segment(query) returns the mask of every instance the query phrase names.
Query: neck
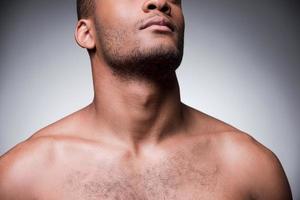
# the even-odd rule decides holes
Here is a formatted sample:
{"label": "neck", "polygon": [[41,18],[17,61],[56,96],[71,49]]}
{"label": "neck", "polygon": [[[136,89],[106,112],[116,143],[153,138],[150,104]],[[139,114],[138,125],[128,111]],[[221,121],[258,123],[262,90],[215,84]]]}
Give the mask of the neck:
{"label": "neck", "polygon": [[95,95],[92,105],[91,105],[95,114],[95,122],[105,133],[119,141],[136,148],[140,143],[157,143],[171,134],[177,132],[183,123],[179,88],[177,78],[175,72],[171,75],[166,84],[149,80],[134,78],[136,79],[124,79],[119,76],[114,75],[108,67],[103,65],[97,65],[94,63],[92,68],[93,72],[93,78]]}

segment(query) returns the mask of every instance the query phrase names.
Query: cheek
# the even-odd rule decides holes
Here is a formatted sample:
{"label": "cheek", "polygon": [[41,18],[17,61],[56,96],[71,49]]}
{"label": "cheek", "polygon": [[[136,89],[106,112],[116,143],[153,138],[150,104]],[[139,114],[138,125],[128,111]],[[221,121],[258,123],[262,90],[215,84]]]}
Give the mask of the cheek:
{"label": "cheek", "polygon": [[137,13],[139,13],[138,9],[135,9],[130,3],[130,2],[126,3],[122,0],[120,3],[116,3],[116,0],[106,0],[105,7],[108,9],[103,9],[102,13],[98,13],[101,15],[106,27],[111,28],[118,29],[122,28],[121,29],[125,28],[129,30],[134,27],[135,22],[136,24],[136,19],[138,19]]}
{"label": "cheek", "polygon": [[178,27],[179,28],[183,30],[184,30],[185,26],[185,21],[183,13],[182,14],[181,10],[178,9],[178,11],[176,15],[174,15],[175,22]]}

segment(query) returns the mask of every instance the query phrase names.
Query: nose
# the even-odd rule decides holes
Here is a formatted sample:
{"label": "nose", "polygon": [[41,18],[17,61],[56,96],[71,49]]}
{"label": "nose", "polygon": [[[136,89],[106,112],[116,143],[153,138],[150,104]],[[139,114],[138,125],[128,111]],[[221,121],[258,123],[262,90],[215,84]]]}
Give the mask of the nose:
{"label": "nose", "polygon": [[167,15],[170,15],[171,11],[171,8],[168,2],[166,1],[168,0],[146,0],[143,6],[143,11],[147,13],[153,11],[153,10],[157,10]]}

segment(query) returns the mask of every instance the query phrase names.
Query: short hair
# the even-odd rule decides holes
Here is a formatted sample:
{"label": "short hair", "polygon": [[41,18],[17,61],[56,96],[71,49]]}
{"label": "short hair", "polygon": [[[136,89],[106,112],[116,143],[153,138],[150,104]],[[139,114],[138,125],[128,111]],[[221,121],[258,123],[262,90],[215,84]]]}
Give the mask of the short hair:
{"label": "short hair", "polygon": [[77,0],[77,16],[78,20],[85,18],[87,18],[93,15],[95,4],[95,0]]}

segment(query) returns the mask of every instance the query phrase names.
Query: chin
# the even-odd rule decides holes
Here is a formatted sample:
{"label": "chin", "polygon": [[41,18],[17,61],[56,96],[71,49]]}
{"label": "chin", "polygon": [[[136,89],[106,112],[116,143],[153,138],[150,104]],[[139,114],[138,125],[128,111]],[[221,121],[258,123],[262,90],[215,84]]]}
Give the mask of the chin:
{"label": "chin", "polygon": [[140,45],[142,46],[149,47],[161,47],[163,46],[167,48],[173,47],[171,48],[178,48],[178,42],[174,41],[174,39],[170,38],[161,37],[160,39],[159,37],[157,38],[151,39],[143,41]]}
{"label": "chin", "polygon": [[160,54],[164,55],[165,54],[176,54],[180,53],[180,50],[175,44],[167,42],[154,42],[154,43],[147,45],[143,46],[145,47],[140,46],[140,48],[139,48],[142,54],[154,54],[158,56]]}

